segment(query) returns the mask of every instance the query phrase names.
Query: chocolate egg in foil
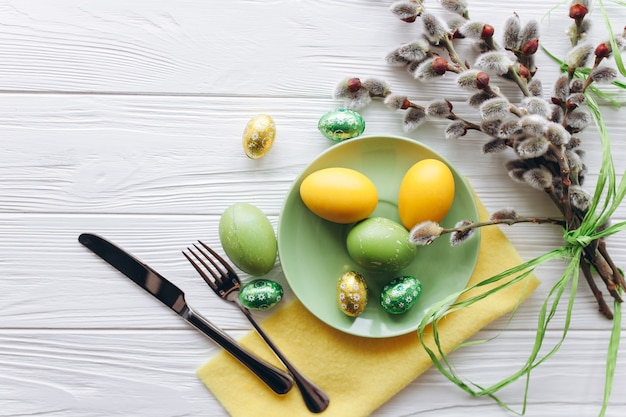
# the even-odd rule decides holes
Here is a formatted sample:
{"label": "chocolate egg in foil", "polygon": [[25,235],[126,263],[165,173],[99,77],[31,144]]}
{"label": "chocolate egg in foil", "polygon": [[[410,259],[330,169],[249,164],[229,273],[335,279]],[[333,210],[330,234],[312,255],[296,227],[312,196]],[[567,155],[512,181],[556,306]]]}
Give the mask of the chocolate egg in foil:
{"label": "chocolate egg in foil", "polygon": [[239,302],[250,310],[267,310],[278,304],[283,299],[283,288],[279,283],[265,279],[256,279],[243,285],[239,294]]}
{"label": "chocolate egg in foil", "polygon": [[412,276],[402,276],[394,279],[383,287],[380,298],[380,304],[384,310],[391,314],[400,314],[406,312],[414,306],[422,293],[422,284],[418,279]]}
{"label": "chocolate egg in foil", "polygon": [[264,114],[260,114],[251,119],[246,126],[243,135],[243,146],[245,154],[250,158],[257,159],[268,153],[272,147],[276,134],[276,127],[272,118],[268,115]]}
{"label": "chocolate egg in foil", "polygon": [[362,134],[365,128],[365,123],[361,115],[355,111],[347,109],[337,109],[324,114],[320,119],[318,123],[318,129],[325,137],[334,141],[338,142],[356,137]]}
{"label": "chocolate egg in foil", "polygon": [[355,317],[362,313],[366,306],[368,298],[367,289],[367,285],[363,276],[359,272],[353,271],[343,273],[338,281],[336,290],[337,302],[340,310],[348,316]]}

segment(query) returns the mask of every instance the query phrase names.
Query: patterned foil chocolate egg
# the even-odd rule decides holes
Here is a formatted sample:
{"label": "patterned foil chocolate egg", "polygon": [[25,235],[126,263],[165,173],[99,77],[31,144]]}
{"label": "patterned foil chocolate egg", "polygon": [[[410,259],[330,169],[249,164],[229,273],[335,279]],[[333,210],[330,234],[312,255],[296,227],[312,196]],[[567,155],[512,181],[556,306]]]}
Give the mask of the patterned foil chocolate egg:
{"label": "patterned foil chocolate egg", "polygon": [[325,137],[334,141],[338,142],[356,137],[362,134],[365,128],[365,123],[361,115],[353,110],[345,109],[337,109],[324,114],[320,119],[318,123],[318,128]]}
{"label": "patterned foil chocolate egg", "polygon": [[394,314],[400,314],[406,312],[414,306],[422,293],[422,284],[418,279],[412,276],[402,276],[396,278],[383,287],[380,298],[380,303],[383,309],[389,313]]}
{"label": "patterned foil chocolate egg", "polygon": [[283,289],[281,285],[273,281],[265,279],[256,279],[243,285],[239,294],[239,302],[250,310],[267,310],[278,304],[283,299]]}
{"label": "patterned foil chocolate egg", "polygon": [[353,271],[343,273],[338,281],[336,292],[337,300],[340,310],[348,316],[355,317],[362,313],[366,306],[368,298],[367,289],[367,285],[363,276],[359,272]]}
{"label": "patterned foil chocolate egg", "polygon": [[243,135],[243,147],[246,155],[250,158],[257,159],[263,156],[269,152],[273,144],[276,133],[276,127],[272,118],[268,115],[264,114],[260,114],[251,119],[246,126]]}

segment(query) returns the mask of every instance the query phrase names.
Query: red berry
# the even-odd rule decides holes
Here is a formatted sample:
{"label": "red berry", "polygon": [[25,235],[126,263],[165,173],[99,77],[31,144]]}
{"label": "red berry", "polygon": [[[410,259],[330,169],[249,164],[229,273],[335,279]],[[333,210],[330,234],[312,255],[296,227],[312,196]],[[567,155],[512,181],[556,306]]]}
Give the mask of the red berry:
{"label": "red berry", "polygon": [[529,41],[522,47],[521,52],[523,56],[528,57],[536,53],[538,49],[539,44],[539,40],[535,38]]}
{"label": "red berry", "polygon": [[490,24],[485,24],[483,27],[481,34],[481,38],[484,39],[490,38],[493,37],[495,31],[493,26],[489,25]]}
{"label": "red berry", "polygon": [[570,7],[569,16],[571,18],[577,20],[581,20],[585,17],[588,12],[588,10],[584,5],[580,4],[575,4]]}
{"label": "red berry", "polygon": [[600,43],[596,48],[594,52],[595,56],[599,58],[606,58],[610,56],[611,51],[611,47],[606,43]]}
{"label": "red berry", "polygon": [[476,87],[481,90],[489,86],[490,82],[490,78],[488,74],[482,71],[477,73],[476,78]]}
{"label": "red berry", "polygon": [[441,75],[445,74],[449,67],[448,61],[445,59],[441,57],[436,57],[438,58],[435,58],[432,64],[434,70],[437,74]]}
{"label": "red berry", "polygon": [[361,80],[358,78],[350,78],[347,83],[347,87],[349,91],[354,92],[358,91],[362,86]]}

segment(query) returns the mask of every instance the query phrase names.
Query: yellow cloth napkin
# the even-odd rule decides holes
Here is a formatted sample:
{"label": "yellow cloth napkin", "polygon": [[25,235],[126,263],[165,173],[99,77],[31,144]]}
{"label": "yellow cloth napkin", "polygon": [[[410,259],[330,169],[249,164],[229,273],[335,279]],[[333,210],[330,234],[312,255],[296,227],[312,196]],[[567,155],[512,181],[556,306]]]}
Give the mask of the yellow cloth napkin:
{"label": "yellow cloth napkin", "polygon": [[[328,326],[313,316],[299,301],[294,301],[267,318],[261,325],[273,340],[301,371],[322,388],[330,397],[330,407],[320,415],[326,417],[367,416],[401,390],[433,364],[422,347],[415,332],[403,336],[379,339],[363,338],[346,334]],[[296,387],[285,396],[278,396],[228,354],[221,350],[196,373],[232,417],[314,416],[307,410]],[[535,289],[539,282],[535,276],[530,277],[459,311],[451,313],[437,325],[444,352],[448,352],[492,321],[511,310]],[[519,255],[496,225],[482,228],[479,258],[469,286],[521,263]],[[272,363],[278,362],[259,336],[253,331],[240,339],[240,343]],[[481,288],[467,293],[462,297],[471,297],[487,289]],[[486,220],[487,212],[478,201],[480,217]],[[433,340],[428,333],[426,340]]]}

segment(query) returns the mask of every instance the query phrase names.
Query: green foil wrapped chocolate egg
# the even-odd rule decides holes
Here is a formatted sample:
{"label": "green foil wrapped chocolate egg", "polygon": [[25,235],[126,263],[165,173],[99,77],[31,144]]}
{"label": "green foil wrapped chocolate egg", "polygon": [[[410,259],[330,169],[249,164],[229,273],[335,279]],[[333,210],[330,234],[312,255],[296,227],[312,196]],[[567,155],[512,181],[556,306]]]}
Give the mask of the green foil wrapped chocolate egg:
{"label": "green foil wrapped chocolate egg", "polygon": [[416,303],[422,292],[422,284],[418,279],[412,276],[401,276],[396,278],[384,286],[380,296],[380,305],[385,311],[391,314],[401,314],[411,309]]}
{"label": "green foil wrapped chocolate egg", "polygon": [[243,285],[239,294],[239,302],[250,310],[267,310],[278,304],[283,299],[283,287],[277,282],[265,279],[256,279]]}
{"label": "green foil wrapped chocolate egg", "polygon": [[362,313],[366,306],[368,298],[366,279],[358,272],[354,271],[350,271],[342,274],[337,283],[336,293],[338,306],[342,312],[351,317],[355,317]]}
{"label": "green foil wrapped chocolate egg", "polygon": [[320,119],[318,123],[318,128],[325,137],[334,141],[338,142],[356,137],[362,134],[365,128],[365,123],[361,115],[355,111],[347,109],[337,109],[324,114]]}
{"label": "green foil wrapped chocolate egg", "polygon": [[257,159],[268,153],[272,147],[276,134],[276,127],[272,118],[268,115],[264,114],[260,114],[252,118],[247,124],[244,130],[243,137],[243,146],[245,154],[250,158]]}

